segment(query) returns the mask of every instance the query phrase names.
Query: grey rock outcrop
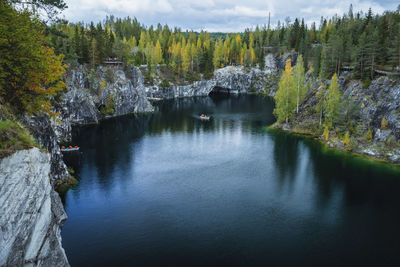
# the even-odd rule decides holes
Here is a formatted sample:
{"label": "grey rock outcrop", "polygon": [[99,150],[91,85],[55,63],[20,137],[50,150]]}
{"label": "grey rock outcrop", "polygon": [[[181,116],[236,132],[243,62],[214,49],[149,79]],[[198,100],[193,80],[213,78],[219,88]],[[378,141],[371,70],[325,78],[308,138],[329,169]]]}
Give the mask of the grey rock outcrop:
{"label": "grey rock outcrop", "polygon": [[153,86],[149,86],[145,88],[148,99],[168,99],[184,97],[202,96],[206,96],[212,91],[216,84],[214,80],[203,80],[201,81],[197,81],[191,84],[187,85],[180,86],[174,85],[168,88],[160,87],[156,85]]}
{"label": "grey rock outcrop", "polygon": [[[400,120],[400,83],[387,77],[381,77],[374,80],[368,88],[363,88],[361,82],[351,82],[344,91],[343,98],[349,98],[356,102],[361,106],[361,121],[374,129],[374,133],[377,133],[381,126],[382,119],[385,118],[388,124],[387,127],[397,139],[400,139],[400,124],[398,123]],[[377,138],[377,141],[390,135],[387,131],[379,131]]]}
{"label": "grey rock outcrop", "polygon": [[[388,77],[380,77],[372,81],[371,85],[367,89],[363,85],[361,81],[351,79],[350,73],[342,73],[338,80],[340,90],[342,93],[341,102],[349,101],[354,105],[357,114],[353,114],[351,119],[355,120],[356,128],[352,130],[351,135],[353,142],[351,149],[354,152],[396,163],[400,163],[400,125],[398,122],[400,119],[400,82]],[[314,110],[318,102],[317,96],[323,89],[320,80],[316,79],[311,86],[314,90],[309,90],[299,108],[299,114],[296,114],[292,125],[307,132],[316,127],[320,119],[319,114],[310,111]],[[335,140],[329,140],[328,144],[333,147],[345,149],[343,141],[338,138]],[[387,121],[386,127],[381,126],[383,118]],[[323,81],[326,87],[329,85],[330,81]],[[322,140],[326,142],[322,136],[318,136]]]}
{"label": "grey rock outcrop", "polygon": [[[80,66],[67,72],[67,91],[60,97],[61,101],[56,104],[56,110],[59,114],[59,122],[53,121],[53,125],[59,142],[65,142],[70,140],[71,136],[71,129],[73,125],[78,125],[96,123],[103,118],[123,115],[135,112],[152,112],[153,108],[147,99],[143,82],[143,77],[140,71],[137,67],[132,67],[126,71],[120,68],[106,67],[98,67],[93,74],[88,69],[83,66]],[[100,111],[102,107],[106,106],[107,101],[113,101],[113,113],[102,114]]]}
{"label": "grey rock outcrop", "polygon": [[36,148],[19,151],[8,157],[0,160],[0,266],[69,266],[64,250],[61,244],[60,228],[67,218],[60,199],[58,195],[52,188],[49,177],[51,166],[49,153],[43,152]]}
{"label": "grey rock outcrop", "polygon": [[163,88],[157,85],[146,87],[147,97],[151,99],[167,99],[183,97],[202,96],[208,96],[212,91],[216,91],[225,93],[234,94],[250,93],[265,92],[265,85],[267,82],[269,77],[268,75],[272,73],[272,69],[268,68],[263,71],[257,68],[245,68],[241,66],[228,66],[215,71],[212,79],[193,82],[192,84],[181,86],[174,85],[169,88]]}
{"label": "grey rock outcrop", "polygon": [[43,115],[39,116],[25,116],[24,123],[38,143],[49,152],[50,158],[50,172],[49,174],[53,185],[64,183],[67,183],[70,176],[68,172],[67,167],[63,160],[63,156],[60,149],[58,142],[57,136],[55,130],[53,126],[54,120],[50,119],[47,115]]}

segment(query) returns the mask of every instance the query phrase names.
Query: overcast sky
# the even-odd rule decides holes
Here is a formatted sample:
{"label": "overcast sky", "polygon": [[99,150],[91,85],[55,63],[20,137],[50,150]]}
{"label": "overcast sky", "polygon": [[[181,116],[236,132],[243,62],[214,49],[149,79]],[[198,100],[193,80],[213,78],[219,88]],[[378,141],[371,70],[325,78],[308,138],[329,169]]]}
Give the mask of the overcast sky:
{"label": "overcast sky", "polygon": [[82,21],[86,22],[95,21],[101,21],[108,15],[113,15],[117,17],[135,17],[147,26],[159,23],[179,27],[183,29],[206,30],[212,32],[218,31],[229,32],[236,32],[267,23],[268,13],[271,13],[271,24],[276,25],[279,19],[282,23],[288,15],[293,21],[295,17],[304,18],[308,24],[314,21],[318,24],[321,15],[325,16],[341,15],[348,10],[352,2],[354,11],[361,10],[366,12],[370,6],[375,13],[381,13],[386,10],[396,10],[400,0],[300,0],[65,0],[69,8],[61,14],[68,20],[74,22]]}

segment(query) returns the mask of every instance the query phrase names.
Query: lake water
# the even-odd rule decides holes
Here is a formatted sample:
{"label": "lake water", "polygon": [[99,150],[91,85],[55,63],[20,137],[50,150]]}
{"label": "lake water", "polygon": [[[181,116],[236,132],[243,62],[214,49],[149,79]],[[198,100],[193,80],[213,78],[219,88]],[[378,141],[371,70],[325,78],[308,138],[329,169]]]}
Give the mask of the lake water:
{"label": "lake water", "polygon": [[[131,115],[104,121],[97,125],[75,128],[72,142],[81,147],[81,156],[71,154],[66,158],[74,167],[80,183],[64,196],[65,208],[69,217],[62,230],[63,245],[72,266],[230,266],[341,265],[380,265],[387,266],[400,264],[400,173],[397,168],[348,154],[327,149],[314,140],[269,130],[264,127],[274,122],[272,100],[259,96],[216,96],[173,100],[156,103],[155,114]],[[212,115],[212,121],[200,121],[197,116],[202,113]]]}

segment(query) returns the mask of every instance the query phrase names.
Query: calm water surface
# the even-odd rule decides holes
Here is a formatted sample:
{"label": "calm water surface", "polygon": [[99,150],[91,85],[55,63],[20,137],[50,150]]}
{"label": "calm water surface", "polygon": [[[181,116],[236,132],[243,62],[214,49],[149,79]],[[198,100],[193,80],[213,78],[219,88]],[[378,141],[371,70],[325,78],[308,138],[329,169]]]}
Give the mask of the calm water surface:
{"label": "calm water surface", "polygon": [[[244,266],[323,265],[380,265],[387,266],[400,264],[400,173],[396,168],[325,148],[312,140],[276,132],[265,130],[265,126],[274,122],[272,100],[257,96],[209,97],[185,99],[156,103],[156,113],[147,115],[132,115],[104,121],[98,125],[77,128],[74,132],[73,143],[81,146],[82,157],[74,155],[68,157],[81,183],[65,195],[65,208],[69,217],[62,231],[63,245],[72,266],[193,266],[240,265]],[[194,117],[201,113],[213,114],[213,119],[207,123]]]}

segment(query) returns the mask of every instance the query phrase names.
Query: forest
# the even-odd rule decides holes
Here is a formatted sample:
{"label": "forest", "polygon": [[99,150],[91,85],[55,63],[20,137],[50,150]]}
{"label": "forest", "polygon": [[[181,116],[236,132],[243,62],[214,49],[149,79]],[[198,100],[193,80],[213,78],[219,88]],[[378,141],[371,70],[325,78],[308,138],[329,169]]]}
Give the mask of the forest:
{"label": "forest", "polygon": [[375,70],[396,71],[400,63],[400,7],[395,11],[387,11],[382,14],[374,14],[371,8],[365,14],[361,12],[354,13],[351,5],[347,14],[330,18],[321,17],[318,28],[314,22],[311,26],[304,23],[304,19],[296,18],[292,23],[290,18],[286,18],[284,23],[279,21],[275,27],[268,25],[257,26],[253,29],[247,29],[241,33],[212,34],[205,32],[183,31],[179,28],[172,28],[167,25],[161,25],[146,27],[135,18],[116,18],[110,15],[103,22],[86,24],[82,23],[70,23],[64,20],[53,24],[47,28],[49,44],[54,47],[57,54],[63,54],[67,63],[77,62],[83,64],[100,65],[108,57],[118,57],[126,64],[142,65],[146,63],[151,73],[157,64],[164,64],[176,74],[184,76],[195,73],[201,73],[211,77],[213,70],[227,65],[264,66],[264,56],[267,51],[281,54],[295,51],[302,55],[306,70],[312,68],[315,77],[330,78],[335,73],[339,74],[344,69],[353,70],[354,77],[367,81],[374,78]]}
{"label": "forest", "polygon": [[382,14],[374,14],[371,9],[365,14],[361,12],[353,13],[352,5],[346,14],[329,18],[321,18],[319,26],[305,24],[304,20],[296,18],[293,22],[288,18],[274,26],[268,25],[257,26],[240,33],[215,33],[187,31],[165,25],[160,25],[147,27],[134,18],[117,18],[110,16],[98,23],[73,23],[55,18],[46,20],[40,19],[35,12],[44,9],[50,18],[56,10],[63,10],[66,6],[62,0],[44,0],[28,2],[36,8],[22,9],[20,1],[1,1],[1,41],[0,48],[2,56],[0,63],[0,92],[3,100],[23,112],[33,113],[39,110],[50,112],[50,99],[66,85],[59,79],[66,68],[78,64],[86,64],[93,69],[109,58],[120,58],[126,65],[147,66],[146,77],[151,79],[157,67],[162,66],[173,74],[170,81],[174,82],[174,76],[188,81],[211,77],[214,70],[229,65],[242,65],[246,67],[264,67],[264,55],[271,52],[281,56],[287,52],[297,52],[302,56],[305,72],[311,70],[314,77],[328,79],[346,69],[351,69],[354,77],[368,83],[375,77],[375,70],[398,71],[400,63],[400,7],[395,11],[387,11]]}

